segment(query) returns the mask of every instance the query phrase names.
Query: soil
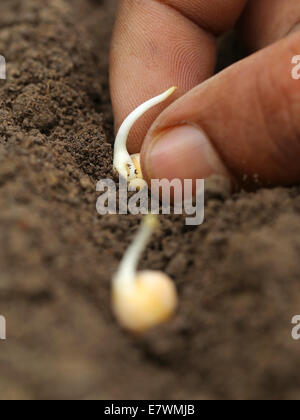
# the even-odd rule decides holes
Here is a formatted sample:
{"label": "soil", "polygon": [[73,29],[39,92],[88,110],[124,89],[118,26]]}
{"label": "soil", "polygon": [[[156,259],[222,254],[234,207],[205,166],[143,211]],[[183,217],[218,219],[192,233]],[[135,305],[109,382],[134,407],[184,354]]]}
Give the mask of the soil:
{"label": "soil", "polygon": [[291,318],[300,312],[300,187],[280,188],[230,196],[214,180],[207,183],[205,224],[197,228],[186,227],[182,216],[163,217],[161,230],[145,254],[141,267],[163,270],[173,277],[179,290],[180,307],[176,316],[167,324],[142,336],[133,336],[121,330],[112,316],[110,304],[111,277],[139,224],[139,219],[129,216],[98,216],[95,209],[97,180],[111,176],[113,127],[107,77],[109,41],[116,1],[111,0],[2,0],[0,4],[0,53],[7,59],[7,80],[0,83],[0,313],[6,317],[8,340],[0,342],[0,399],[298,399],[300,395],[300,343],[291,339]]}

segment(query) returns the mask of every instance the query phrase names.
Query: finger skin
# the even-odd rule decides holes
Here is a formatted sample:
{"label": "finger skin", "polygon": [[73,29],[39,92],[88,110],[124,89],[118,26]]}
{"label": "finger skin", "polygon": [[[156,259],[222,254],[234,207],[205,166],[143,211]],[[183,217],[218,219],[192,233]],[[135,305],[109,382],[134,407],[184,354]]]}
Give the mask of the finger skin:
{"label": "finger skin", "polygon": [[[200,85],[175,102],[162,113],[154,123],[147,136],[142,151],[142,171],[148,182],[151,175],[149,153],[158,135],[169,128],[180,125],[184,121],[200,127],[206,134],[224,164],[234,179],[238,179],[240,184],[248,188],[258,185],[290,185],[300,181],[300,81],[292,78],[292,57],[299,54],[300,34],[296,33],[238,63]],[[202,178],[203,172],[200,158],[196,178]],[[186,165],[191,164],[187,160]]]}
{"label": "finger skin", "polygon": [[249,0],[245,9],[241,20],[239,26],[240,31],[251,50],[257,50],[269,45],[285,37],[296,25],[300,23],[300,4],[299,0]]}
{"label": "finger skin", "polygon": [[217,33],[221,32],[234,24],[241,12],[246,0],[229,0],[225,2],[218,0],[211,2],[204,0],[170,0],[166,1],[150,0],[121,0],[119,6],[111,48],[110,77],[111,95],[115,120],[116,131],[129,113],[142,103],[175,85],[179,87],[177,93],[166,103],[152,110],[136,124],[128,140],[128,148],[131,153],[139,152],[146,134],[152,123],[162,110],[173,101],[212,75],[214,71],[216,59],[216,45],[215,38],[212,32]]}
{"label": "finger skin", "polygon": [[211,1],[203,0],[160,0],[160,2],[174,8],[175,9],[202,28],[216,35],[220,35],[231,29],[235,24],[247,2],[247,0],[209,0]]}

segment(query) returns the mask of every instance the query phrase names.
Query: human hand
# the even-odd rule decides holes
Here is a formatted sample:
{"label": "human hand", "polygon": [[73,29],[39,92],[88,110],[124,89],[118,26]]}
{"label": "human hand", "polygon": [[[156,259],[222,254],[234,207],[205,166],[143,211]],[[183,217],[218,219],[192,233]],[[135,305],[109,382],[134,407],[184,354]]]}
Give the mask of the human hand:
{"label": "human hand", "polygon": [[[117,130],[127,115],[141,103],[174,85],[180,86],[173,101],[151,111],[135,125],[128,141],[128,149],[132,153],[141,151],[143,173],[146,179],[200,179],[215,174],[227,175],[232,181],[248,187],[259,182],[259,185],[289,185],[300,181],[300,81],[292,77],[293,57],[300,54],[300,33],[298,24],[300,20],[300,0],[121,0],[112,43],[110,74],[112,100]],[[242,35],[254,54],[230,67],[213,77],[216,59],[216,37],[234,27],[238,23]]]}

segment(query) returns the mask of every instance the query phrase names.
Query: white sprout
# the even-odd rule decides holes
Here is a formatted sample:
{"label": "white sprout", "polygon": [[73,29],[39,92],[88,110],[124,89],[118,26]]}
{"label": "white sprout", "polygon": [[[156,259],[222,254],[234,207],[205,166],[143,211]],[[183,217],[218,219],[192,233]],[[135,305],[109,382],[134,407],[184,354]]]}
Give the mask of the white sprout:
{"label": "white sprout", "polygon": [[136,178],[142,178],[140,166],[140,158],[139,154],[131,155],[128,153],[127,146],[127,140],[131,129],[137,120],[153,107],[163,102],[176,91],[177,87],[172,87],[165,92],[141,105],[128,116],[122,124],[116,137],[114,149],[114,168],[120,175],[128,180],[128,182]]}
{"label": "white sprout", "polygon": [[158,220],[157,216],[149,215],[146,216],[138,233],[134,241],[126,253],[117,273],[113,279],[113,304],[115,315],[122,326],[134,332],[142,332],[159,324],[165,321],[172,316],[177,306],[177,296],[176,289],[171,279],[163,273],[158,271],[149,271],[137,272],[137,268],[139,260],[158,224]]}

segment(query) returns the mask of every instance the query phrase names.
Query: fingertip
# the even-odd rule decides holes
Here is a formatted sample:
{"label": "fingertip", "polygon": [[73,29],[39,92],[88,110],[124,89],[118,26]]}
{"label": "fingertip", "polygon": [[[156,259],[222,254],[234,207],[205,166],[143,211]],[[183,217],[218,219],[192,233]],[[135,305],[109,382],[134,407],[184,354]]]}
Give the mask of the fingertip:
{"label": "fingertip", "polygon": [[143,174],[148,181],[152,179],[169,179],[167,180],[179,179],[182,181],[189,179],[195,180],[208,178],[213,175],[221,175],[230,179],[230,175],[217,153],[205,132],[199,127],[194,124],[185,124],[167,129],[152,138],[149,138],[142,151],[142,168]]}

